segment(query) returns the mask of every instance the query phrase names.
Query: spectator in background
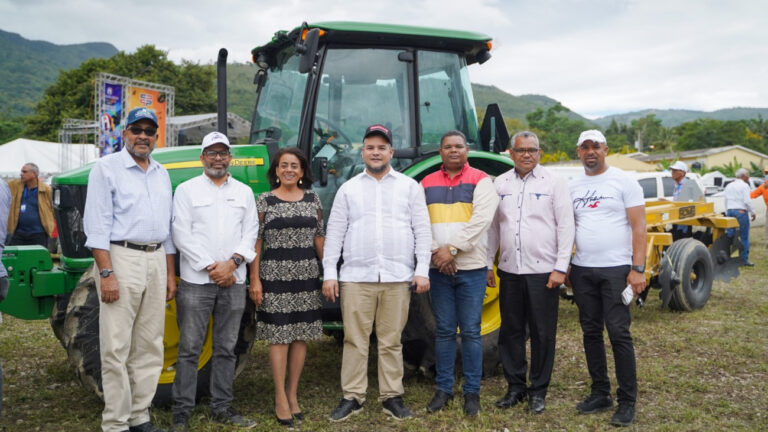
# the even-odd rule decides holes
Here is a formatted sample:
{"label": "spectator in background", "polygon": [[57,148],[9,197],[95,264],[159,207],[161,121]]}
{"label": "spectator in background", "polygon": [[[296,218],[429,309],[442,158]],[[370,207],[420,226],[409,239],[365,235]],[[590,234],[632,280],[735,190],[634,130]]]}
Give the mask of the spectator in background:
{"label": "spectator in background", "polygon": [[[691,202],[704,200],[704,195],[695,180],[686,178],[688,167],[683,161],[677,161],[669,167],[672,177],[675,182],[675,186],[673,194],[673,201],[678,202]],[[692,233],[691,227],[687,225],[673,225],[672,233],[675,240],[686,237],[690,237]]]}
{"label": "spectator in background", "polygon": [[[726,212],[726,216],[730,217],[734,217],[738,220],[741,244],[740,256],[743,261],[742,266],[754,267],[754,263],[749,261],[749,249],[750,245],[749,240],[750,216],[753,222],[756,216],[754,209],[751,203],[749,180],[749,174],[746,169],[741,168],[736,171],[735,175],[736,179],[727,185],[724,191]],[[727,236],[732,239],[735,233],[735,229],[727,229]]]}
{"label": "spectator in background", "polygon": [[40,245],[48,249],[48,240],[54,228],[54,222],[51,187],[38,179],[39,169],[35,163],[28,163],[22,166],[20,178],[7,183],[11,192],[12,200],[10,212],[7,221],[7,230],[12,235],[7,245]]}
{"label": "spectator in background", "polygon": [[755,189],[751,191],[750,196],[753,199],[762,196],[766,204],[766,217],[764,226],[765,230],[765,236],[764,240],[766,249],[768,249],[768,165],[765,165],[764,172],[765,182],[761,185]]}
{"label": "spectator in background", "polygon": [[[9,210],[11,205],[11,195],[8,185],[3,182],[0,182],[0,257],[2,254],[6,237],[6,222],[8,219]],[[4,300],[7,295],[9,286],[8,273],[0,260],[0,303]],[[3,385],[2,386],[3,374],[2,366],[0,363],[0,418],[2,415],[2,407]]]}

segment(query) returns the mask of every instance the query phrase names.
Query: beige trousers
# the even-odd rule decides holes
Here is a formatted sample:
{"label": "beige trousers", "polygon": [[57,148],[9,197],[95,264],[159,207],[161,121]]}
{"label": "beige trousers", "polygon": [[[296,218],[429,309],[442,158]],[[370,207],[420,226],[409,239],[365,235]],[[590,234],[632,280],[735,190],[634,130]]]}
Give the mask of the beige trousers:
{"label": "beige trousers", "polygon": [[[114,272],[119,284],[119,299],[111,304],[101,303],[99,316],[100,350],[102,369],[102,382],[105,406],[102,415],[102,431],[107,432],[127,430],[129,426],[136,426],[150,421],[148,409],[154,396],[163,363],[163,338],[167,282],[166,259],[163,247],[154,252],[147,252],[129,249],[121,246],[110,245],[110,254]],[[94,279],[99,290],[101,278],[97,274]]]}
{"label": "beige trousers", "polygon": [[404,394],[401,334],[407,321],[410,297],[409,283],[367,283],[341,282],[340,297],[345,336],[341,372],[341,385],[344,399],[356,399],[361,405],[365,400],[368,381],[367,375],[370,334],[375,323],[378,346],[378,380],[380,391],[379,401]]}

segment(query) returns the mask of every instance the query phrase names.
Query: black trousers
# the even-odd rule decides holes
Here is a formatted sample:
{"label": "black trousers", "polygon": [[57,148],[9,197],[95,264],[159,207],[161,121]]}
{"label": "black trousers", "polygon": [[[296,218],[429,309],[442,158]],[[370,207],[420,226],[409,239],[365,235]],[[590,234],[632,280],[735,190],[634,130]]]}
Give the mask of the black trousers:
{"label": "black trousers", "polygon": [[626,278],[630,269],[630,265],[601,268],[571,265],[570,280],[573,287],[574,298],[579,310],[579,318],[583,333],[583,342],[588,368],[592,381],[592,394],[603,395],[610,395],[610,383],[607,373],[607,364],[603,334],[603,327],[607,329],[613,352],[618,385],[617,398],[619,402],[635,402],[637,394],[636,361],[632,338],[630,332],[631,317],[629,306],[622,304],[621,293],[627,285]]}
{"label": "black trousers", "polygon": [[[531,395],[546,396],[547,390],[553,369],[555,350],[559,297],[558,289],[547,289],[546,284],[550,273],[517,275],[498,270],[500,281],[499,294],[500,300],[501,325],[498,345],[504,373],[511,391],[527,391]],[[525,342],[525,333],[526,323],[530,329],[531,345],[530,387],[525,386],[527,369]]]}
{"label": "black trousers", "polygon": [[17,246],[24,245],[39,245],[48,248],[48,238],[47,233],[43,232],[41,233],[26,234],[22,233],[14,233],[8,243],[9,247],[11,245]]}

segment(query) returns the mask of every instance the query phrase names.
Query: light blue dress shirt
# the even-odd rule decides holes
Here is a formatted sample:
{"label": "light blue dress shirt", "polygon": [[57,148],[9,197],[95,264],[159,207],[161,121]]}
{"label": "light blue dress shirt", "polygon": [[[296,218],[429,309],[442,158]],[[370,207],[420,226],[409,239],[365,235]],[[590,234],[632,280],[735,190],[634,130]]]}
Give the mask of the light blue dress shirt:
{"label": "light blue dress shirt", "polygon": [[150,157],[150,163],[146,172],[138,165],[127,151],[122,151],[105,156],[96,163],[89,174],[88,188],[84,216],[84,228],[87,238],[85,245],[90,248],[109,250],[109,241],[128,241],[139,244],[162,243],[166,254],[175,254],[175,249],[171,238],[172,198],[172,189],[169,176],[165,168]]}
{"label": "light blue dress shirt", "polygon": [[[5,181],[0,181],[0,256],[1,256],[5,246],[5,242],[7,234],[7,224],[11,203],[11,196],[9,188]],[[0,260],[0,277],[5,277],[9,274]]]}

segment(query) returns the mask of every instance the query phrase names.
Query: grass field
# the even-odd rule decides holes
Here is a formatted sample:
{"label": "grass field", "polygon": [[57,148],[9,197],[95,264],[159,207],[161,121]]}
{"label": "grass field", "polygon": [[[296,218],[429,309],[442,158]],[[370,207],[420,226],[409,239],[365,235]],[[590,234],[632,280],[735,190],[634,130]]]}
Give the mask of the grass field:
{"label": "grass field", "polygon": [[[659,309],[658,290],[652,291],[646,308],[633,307],[633,334],[637,358],[639,389],[635,430],[692,431],[768,430],[768,262],[763,246],[763,230],[752,229],[754,268],[742,270],[741,276],[730,283],[715,282],[709,303],[701,310],[691,313],[677,313]],[[423,410],[433,391],[433,382],[412,372],[405,380],[405,402],[415,413],[414,419],[398,423],[382,413],[377,397],[375,360],[370,364],[368,400],[362,413],[341,424],[331,424],[326,418],[341,396],[339,381],[341,349],[331,337],[311,344],[300,388],[300,402],[307,419],[297,430],[316,431],[503,431],[565,430],[570,431],[610,430],[610,412],[586,416],[577,414],[573,406],[590,392],[575,304],[561,301],[556,360],[545,413],[537,416],[528,415],[522,407],[499,411],[492,404],[506,389],[504,378],[497,376],[483,381],[481,392],[482,413],[471,421],[462,415],[460,397],[445,411],[430,416]],[[102,402],[79,385],[69,366],[65,354],[46,321],[23,321],[5,315],[0,326],[0,356],[6,374],[0,431],[99,431]],[[251,354],[251,363],[235,384],[235,406],[244,414],[258,420],[257,431],[279,430],[273,416],[272,386],[265,344],[257,342]],[[197,406],[190,424],[195,431],[218,431],[237,430],[215,424],[208,419],[206,406]],[[154,410],[152,416],[157,425],[168,426],[171,419],[170,411]],[[609,373],[613,379],[612,358],[609,358]]]}

